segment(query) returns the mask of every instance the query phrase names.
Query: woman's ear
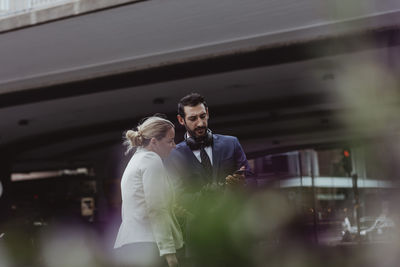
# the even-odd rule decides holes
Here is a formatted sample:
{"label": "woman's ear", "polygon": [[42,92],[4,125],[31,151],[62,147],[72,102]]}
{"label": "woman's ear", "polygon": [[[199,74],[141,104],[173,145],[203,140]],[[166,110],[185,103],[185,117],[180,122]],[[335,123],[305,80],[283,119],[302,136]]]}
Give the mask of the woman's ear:
{"label": "woman's ear", "polygon": [[155,145],[157,144],[157,142],[156,138],[153,137],[152,139],[151,137],[150,144]]}

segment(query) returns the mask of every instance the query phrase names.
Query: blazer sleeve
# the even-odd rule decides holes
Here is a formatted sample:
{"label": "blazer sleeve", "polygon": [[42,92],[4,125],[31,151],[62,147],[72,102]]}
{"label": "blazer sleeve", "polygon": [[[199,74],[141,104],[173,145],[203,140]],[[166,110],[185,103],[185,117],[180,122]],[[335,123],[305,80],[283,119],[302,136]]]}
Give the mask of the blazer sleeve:
{"label": "blazer sleeve", "polygon": [[246,175],[250,175],[252,173],[251,170],[250,166],[248,162],[245,154],[238,139],[239,138],[234,137],[234,147],[235,145],[234,153],[234,157],[236,161],[236,166],[238,170],[240,168],[245,165]]}
{"label": "blazer sleeve", "polygon": [[147,210],[153,233],[155,240],[160,251],[160,256],[167,254],[176,252],[175,245],[171,228],[171,218],[169,205],[170,205],[169,201],[170,197],[167,189],[168,187],[166,173],[161,159],[156,155],[150,155],[145,157],[145,162],[143,170],[143,187]]}

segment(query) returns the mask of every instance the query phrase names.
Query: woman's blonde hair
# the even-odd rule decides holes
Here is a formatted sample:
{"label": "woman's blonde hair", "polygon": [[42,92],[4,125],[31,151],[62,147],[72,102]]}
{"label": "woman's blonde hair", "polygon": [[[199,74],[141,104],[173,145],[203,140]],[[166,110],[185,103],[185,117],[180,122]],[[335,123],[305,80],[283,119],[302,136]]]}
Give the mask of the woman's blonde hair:
{"label": "woman's blonde hair", "polygon": [[174,128],[174,124],[168,120],[157,116],[152,116],[145,119],[143,123],[139,124],[135,130],[129,130],[124,133],[124,144],[128,147],[125,154],[129,153],[130,150],[137,147],[144,147],[148,145],[151,139],[151,138],[155,138],[159,140],[166,136],[167,132],[172,128]]}

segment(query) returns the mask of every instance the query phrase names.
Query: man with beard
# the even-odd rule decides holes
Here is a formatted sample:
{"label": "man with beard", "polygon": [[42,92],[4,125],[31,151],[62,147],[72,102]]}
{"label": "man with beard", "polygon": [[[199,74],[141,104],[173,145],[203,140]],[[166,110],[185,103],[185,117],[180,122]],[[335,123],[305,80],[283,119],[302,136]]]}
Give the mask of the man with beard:
{"label": "man with beard", "polygon": [[178,202],[191,217],[184,227],[186,231],[186,243],[190,257],[195,261],[196,266],[233,266],[222,258],[227,257],[232,252],[226,247],[230,246],[225,230],[227,217],[222,215],[233,209],[222,203],[227,199],[220,196],[226,195],[226,188],[239,187],[244,184],[246,173],[250,173],[250,168],[244,152],[237,138],[232,136],[213,134],[208,127],[209,112],[204,97],[196,93],[192,93],[182,98],[178,104],[178,113],[177,118],[180,124],[186,127],[185,140],[177,145],[170,155],[166,163],[175,182]]}
{"label": "man with beard", "polygon": [[186,128],[185,140],[177,145],[175,150],[172,151],[169,161],[173,165],[175,172],[175,176],[179,178],[178,185],[184,189],[190,188],[196,190],[208,184],[217,183],[226,183],[231,184],[244,182],[245,173],[250,173],[250,168],[243,150],[237,138],[232,136],[213,134],[208,127],[209,112],[204,97],[196,93],[191,93],[181,99],[178,105],[178,113],[177,118],[180,124]]}

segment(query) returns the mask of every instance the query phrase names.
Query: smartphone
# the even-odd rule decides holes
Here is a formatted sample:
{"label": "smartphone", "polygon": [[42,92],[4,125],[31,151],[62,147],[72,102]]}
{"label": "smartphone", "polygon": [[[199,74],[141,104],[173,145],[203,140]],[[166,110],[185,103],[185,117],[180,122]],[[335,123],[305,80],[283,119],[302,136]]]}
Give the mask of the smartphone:
{"label": "smartphone", "polygon": [[245,168],[244,170],[240,169],[238,170],[237,170],[233,173],[239,175],[244,175],[246,172]]}

